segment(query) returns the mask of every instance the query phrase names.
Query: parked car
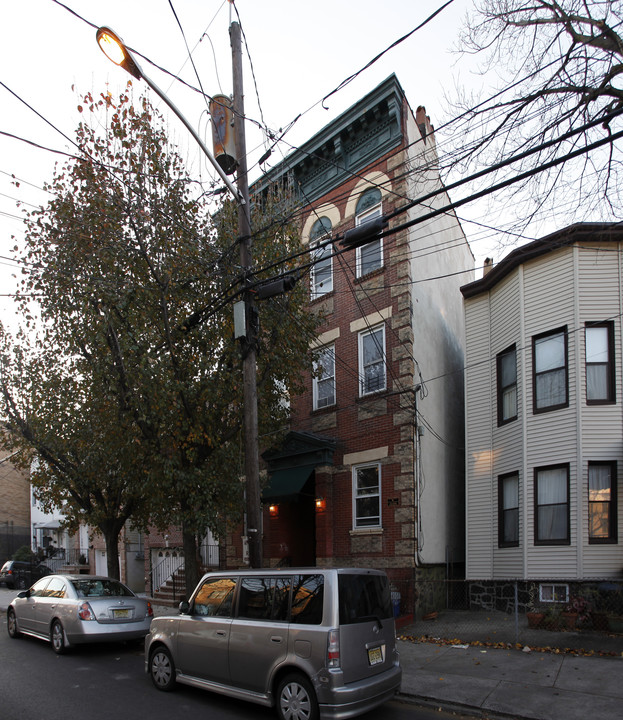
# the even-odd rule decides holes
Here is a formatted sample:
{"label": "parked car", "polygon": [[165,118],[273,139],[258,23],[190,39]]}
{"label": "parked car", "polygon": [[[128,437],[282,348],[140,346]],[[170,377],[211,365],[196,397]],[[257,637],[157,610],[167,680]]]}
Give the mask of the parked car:
{"label": "parked car", "polygon": [[169,690],[179,682],[268,706],[275,706],[281,720],[315,720],[319,718],[349,718],[372,709],[392,697],[401,685],[401,671],[395,640],[395,628],[388,578],[382,571],[364,569],[280,569],[211,573],[204,576],[188,602],[180,603],[180,614],[155,618],[145,641],[146,669],[157,689]]}
{"label": "parked car", "polygon": [[7,588],[16,588],[20,589],[28,587],[36,580],[51,573],[50,568],[42,564],[36,564],[24,561],[9,560],[5,562],[0,571],[0,584],[5,584]]}
{"label": "parked car", "polygon": [[9,636],[17,639],[22,633],[49,641],[57,654],[61,654],[70,646],[83,643],[140,640],[148,633],[153,611],[150,602],[137,596],[127,587],[115,579],[98,576],[53,574],[39,580],[28,590],[19,593],[7,608],[7,625]]}

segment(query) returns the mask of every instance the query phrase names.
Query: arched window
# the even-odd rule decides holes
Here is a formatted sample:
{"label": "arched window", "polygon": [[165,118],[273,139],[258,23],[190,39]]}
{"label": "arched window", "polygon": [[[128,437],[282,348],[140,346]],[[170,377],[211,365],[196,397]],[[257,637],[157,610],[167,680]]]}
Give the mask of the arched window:
{"label": "arched window", "polygon": [[[383,240],[380,238],[360,247],[356,249],[356,273],[357,277],[361,277],[382,267],[383,265]],[[362,194],[357,203],[356,210],[355,224],[358,226],[381,216],[382,212],[382,197],[379,188],[370,188]]]}
{"label": "arched window", "polygon": [[315,299],[333,290],[332,255],[332,243],[324,244],[331,236],[332,224],[328,217],[321,217],[314,224],[310,233],[310,248],[312,248],[313,258],[315,262],[311,269],[310,276],[310,282],[311,298]]}

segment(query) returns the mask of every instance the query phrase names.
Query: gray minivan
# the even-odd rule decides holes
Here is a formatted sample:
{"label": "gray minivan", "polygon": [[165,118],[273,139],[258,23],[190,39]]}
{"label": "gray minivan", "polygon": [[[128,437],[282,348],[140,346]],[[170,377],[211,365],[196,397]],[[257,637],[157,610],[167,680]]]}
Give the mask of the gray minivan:
{"label": "gray minivan", "polygon": [[276,569],[206,573],[188,602],[180,603],[180,614],[154,618],[145,645],[146,670],[159,690],[169,690],[178,682],[276,708],[281,720],[315,720],[319,718],[349,718],[372,709],[392,697],[400,687],[401,669],[395,643],[395,628],[388,577],[382,571],[367,569]]}

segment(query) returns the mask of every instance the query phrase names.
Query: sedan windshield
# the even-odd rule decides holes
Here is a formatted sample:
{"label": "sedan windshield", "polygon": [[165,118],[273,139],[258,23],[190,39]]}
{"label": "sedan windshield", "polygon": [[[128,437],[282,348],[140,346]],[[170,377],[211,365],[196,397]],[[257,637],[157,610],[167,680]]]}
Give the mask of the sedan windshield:
{"label": "sedan windshield", "polygon": [[72,583],[77,593],[78,597],[82,598],[91,597],[131,596],[134,595],[129,589],[117,581],[109,579],[95,578],[81,580],[73,580]]}

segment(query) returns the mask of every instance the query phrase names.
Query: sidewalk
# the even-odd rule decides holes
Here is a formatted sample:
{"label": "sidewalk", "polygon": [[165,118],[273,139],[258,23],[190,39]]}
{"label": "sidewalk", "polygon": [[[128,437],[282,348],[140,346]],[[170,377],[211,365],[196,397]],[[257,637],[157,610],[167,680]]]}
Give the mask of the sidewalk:
{"label": "sidewalk", "polygon": [[484,717],[492,714],[535,720],[582,720],[620,717],[623,698],[623,657],[578,656],[553,652],[527,652],[517,649],[486,648],[468,645],[453,646],[399,639],[398,644],[403,670],[401,695],[416,702]]}
{"label": "sidewalk", "polygon": [[[400,653],[403,675],[400,697],[404,700],[481,717],[496,715],[528,720],[584,720],[588,717],[597,720],[620,717],[623,698],[623,636],[610,636],[606,650],[613,654],[607,657],[596,654],[590,657],[553,650],[545,652],[519,649],[462,644],[455,645],[418,638],[431,628],[420,623],[402,628],[399,632],[398,647]],[[0,588],[0,611],[4,619],[6,608],[16,592]],[[177,609],[154,606],[154,615],[177,614]]]}

